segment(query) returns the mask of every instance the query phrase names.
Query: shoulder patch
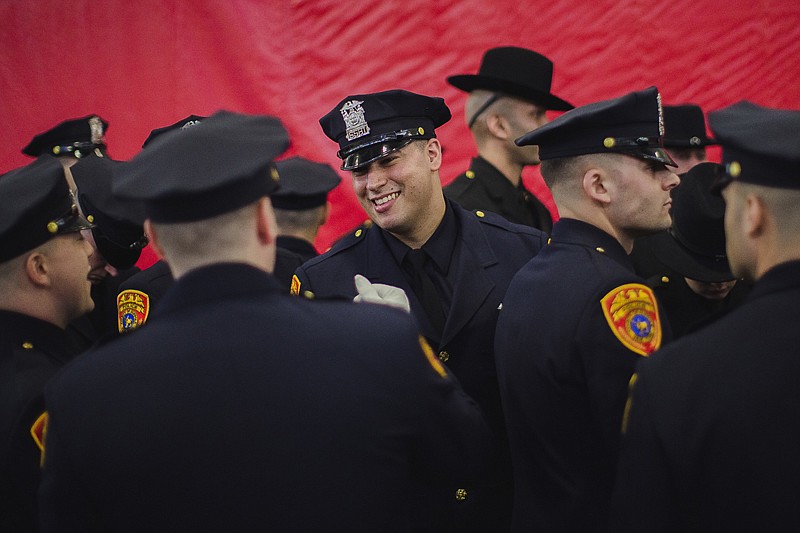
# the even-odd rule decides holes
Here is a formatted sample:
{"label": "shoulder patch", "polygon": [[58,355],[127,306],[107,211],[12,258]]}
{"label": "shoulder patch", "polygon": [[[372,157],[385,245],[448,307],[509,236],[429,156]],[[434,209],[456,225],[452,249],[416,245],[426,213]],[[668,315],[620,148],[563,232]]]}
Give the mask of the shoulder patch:
{"label": "shoulder patch", "polygon": [[290,293],[292,295],[299,295],[300,291],[301,283],[297,275],[293,275],[291,282]]}
{"label": "shoulder patch", "polygon": [[138,290],[128,289],[119,293],[117,297],[118,321],[118,328],[120,333],[125,333],[143,325],[146,321],[149,315],[150,307],[150,298],[148,294]]}
{"label": "shoulder patch", "polygon": [[662,335],[662,328],[660,322],[658,308],[653,291],[647,286],[637,283],[632,283],[619,286],[608,293],[601,300],[602,311],[612,331],[622,344],[639,355],[646,356],[660,347]]}
{"label": "shoulder patch", "polygon": [[48,418],[48,414],[46,410],[39,416],[30,428],[30,432],[33,439],[40,451],[40,465],[44,465],[45,445],[44,447]]}
{"label": "shoulder patch", "polygon": [[447,377],[447,372],[444,367],[434,353],[432,348],[424,337],[420,335],[419,340],[420,345],[428,361],[435,371],[443,378]]}

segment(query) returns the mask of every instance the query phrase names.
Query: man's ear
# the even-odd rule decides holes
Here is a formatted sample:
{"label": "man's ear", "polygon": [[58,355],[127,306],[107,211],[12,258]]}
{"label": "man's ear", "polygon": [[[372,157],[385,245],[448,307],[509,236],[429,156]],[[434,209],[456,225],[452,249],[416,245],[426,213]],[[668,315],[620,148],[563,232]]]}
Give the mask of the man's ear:
{"label": "man's ear", "polygon": [[49,287],[52,283],[50,276],[50,264],[46,252],[37,250],[29,254],[24,261],[24,267],[25,273],[31,283],[39,287]]}
{"label": "man's ear", "polygon": [[154,252],[161,258],[165,258],[163,251],[163,249],[160,244],[156,229],[152,224],[150,219],[146,219],[144,223],[144,231],[148,238],[149,243]]}
{"label": "man's ear", "polygon": [[437,171],[440,169],[442,162],[442,148],[438,138],[433,138],[428,140],[426,149],[426,153],[429,161],[429,167],[431,172]]}
{"label": "man's ear", "polygon": [[747,236],[751,238],[755,238],[761,236],[765,229],[767,221],[767,210],[762,198],[752,194],[747,194],[745,200],[743,228]]}
{"label": "man's ear", "polygon": [[582,186],[587,196],[593,200],[603,204],[607,204],[611,201],[608,187],[609,183],[609,175],[603,169],[596,167],[592,167],[585,171],[582,182]]}
{"label": "man's ear", "polygon": [[489,113],[486,118],[486,124],[487,128],[492,135],[503,140],[508,140],[510,135],[510,131],[508,122],[505,117],[497,113]]}
{"label": "man's ear", "polygon": [[271,201],[268,197],[262,197],[258,202],[256,212],[256,228],[258,236],[263,244],[269,244],[275,242],[277,235],[277,224],[272,206]]}

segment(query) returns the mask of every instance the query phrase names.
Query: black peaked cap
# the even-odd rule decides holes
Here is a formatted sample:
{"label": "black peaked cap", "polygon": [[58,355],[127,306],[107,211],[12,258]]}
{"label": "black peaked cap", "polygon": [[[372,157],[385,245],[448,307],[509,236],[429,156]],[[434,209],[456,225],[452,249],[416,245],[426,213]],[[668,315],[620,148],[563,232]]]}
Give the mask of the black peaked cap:
{"label": "black peaked cap", "polygon": [[340,184],[341,178],[331,166],[325,163],[318,163],[299,157],[294,157],[276,162],[281,187],[272,196],[272,203],[275,208],[291,210],[298,210],[314,208],[323,205],[327,202],[327,196],[330,191]]}
{"label": "black peaked cap", "polygon": [[22,149],[22,153],[35,157],[46,154],[56,156],[71,155],[80,158],[92,152],[94,148],[105,147],[105,132],[108,127],[108,123],[97,115],[89,115],[84,117],[66,120],[60,123],[52,128],[33,137],[29,144]]}
{"label": "black peaked cap", "polygon": [[113,193],[119,197],[144,202],[148,216],[155,222],[170,223],[198,221],[235,210],[272,193],[278,188],[278,175],[273,163],[274,158],[286,150],[289,144],[288,134],[279,119],[270,116],[241,114],[225,111],[220,111],[187,130],[176,129],[160,135],[128,163],[114,172]]}
{"label": "black peaked cap", "polygon": [[159,136],[167,132],[177,129],[184,130],[198,124],[208,117],[206,117],[193,114],[170,125],[154,129],[150,133],[142,145],[142,148],[144,148]]}

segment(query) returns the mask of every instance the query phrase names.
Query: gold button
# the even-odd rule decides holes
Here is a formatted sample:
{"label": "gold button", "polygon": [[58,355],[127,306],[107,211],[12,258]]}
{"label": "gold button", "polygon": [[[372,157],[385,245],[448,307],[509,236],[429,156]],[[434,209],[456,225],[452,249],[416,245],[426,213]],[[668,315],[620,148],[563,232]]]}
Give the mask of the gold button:
{"label": "gold button", "polygon": [[420,135],[424,135],[425,132],[424,128],[420,127],[418,128],[418,132]]}
{"label": "gold button", "polygon": [[669,277],[667,276],[662,276],[661,281],[664,283],[669,283],[670,281]]}
{"label": "gold button", "polygon": [[551,238],[548,238],[547,243],[548,245],[551,244]]}
{"label": "gold button", "polygon": [[470,170],[467,170],[465,174],[468,179],[473,179],[475,178],[475,174],[474,171]]}
{"label": "gold button", "polygon": [[479,218],[483,218],[485,215],[485,213],[483,211],[478,210],[477,212],[476,210],[476,214]]}
{"label": "gold button", "polygon": [[603,144],[606,148],[610,148],[609,149],[614,147],[616,143],[615,139],[611,137],[607,137],[603,140]]}
{"label": "gold button", "polygon": [[58,225],[56,222],[52,221],[47,224],[47,228],[48,232],[52,234],[56,234],[58,231]]}
{"label": "gold button", "polygon": [[33,348],[33,344],[29,342],[25,342],[22,344],[22,348],[28,350],[34,349]]}
{"label": "gold button", "polygon": [[728,166],[728,172],[731,177],[736,178],[740,176],[742,169],[740,163],[737,161],[732,161]]}
{"label": "gold button", "polygon": [[363,232],[362,229],[357,229],[355,233],[355,237],[359,237],[361,236]]}
{"label": "gold button", "polygon": [[60,146],[57,146],[53,147],[52,151],[54,155],[59,155],[61,150],[61,148]]}
{"label": "gold button", "polygon": [[600,247],[598,247],[597,246],[596,251],[600,253],[605,253],[605,252],[604,248]]}
{"label": "gold button", "polygon": [[271,176],[274,182],[275,181],[279,181],[280,178],[279,173],[276,167],[271,167]]}
{"label": "gold button", "polygon": [[308,299],[314,299],[315,297],[314,293],[311,291],[307,290],[303,292],[303,296]]}
{"label": "gold button", "polygon": [[438,357],[442,362],[446,362],[449,360],[449,356],[450,357],[448,352],[443,350],[439,352]]}
{"label": "gold button", "polygon": [[468,494],[466,489],[460,488],[456,490],[455,498],[459,501],[465,501],[467,498]]}
{"label": "gold button", "polygon": [[93,215],[89,215],[85,218],[91,223],[94,223],[94,217]]}

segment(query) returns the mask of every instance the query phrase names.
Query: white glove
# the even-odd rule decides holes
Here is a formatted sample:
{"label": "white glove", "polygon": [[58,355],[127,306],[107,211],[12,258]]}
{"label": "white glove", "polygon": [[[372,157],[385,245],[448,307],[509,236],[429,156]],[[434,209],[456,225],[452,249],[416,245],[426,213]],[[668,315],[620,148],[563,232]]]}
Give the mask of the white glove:
{"label": "white glove", "polygon": [[364,302],[381,304],[401,309],[410,313],[410,306],[408,298],[404,290],[394,286],[376,283],[372,283],[362,275],[358,274],[354,277],[356,289],[358,293],[353,300],[355,302]]}

